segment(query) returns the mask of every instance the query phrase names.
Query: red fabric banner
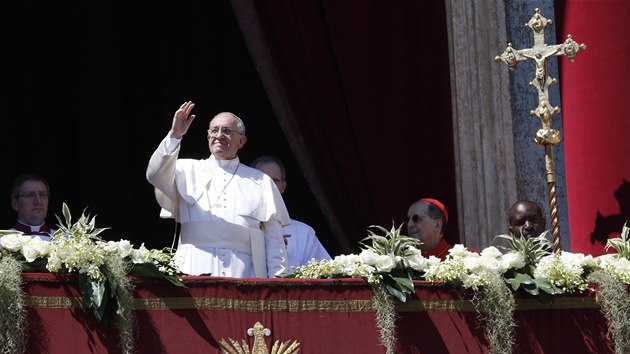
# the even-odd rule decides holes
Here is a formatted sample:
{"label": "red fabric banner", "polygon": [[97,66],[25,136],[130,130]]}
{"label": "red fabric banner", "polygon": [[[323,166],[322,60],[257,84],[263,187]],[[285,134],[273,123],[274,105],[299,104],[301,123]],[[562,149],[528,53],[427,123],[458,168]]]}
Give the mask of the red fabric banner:
{"label": "red fabric banner", "polygon": [[[205,277],[184,277],[187,288],[179,288],[162,281],[147,279],[135,279],[136,347],[138,353],[220,353],[221,341],[246,342],[252,348],[253,338],[246,332],[258,322],[271,331],[264,340],[269,349],[274,342],[299,341],[299,353],[385,353],[376,319],[376,309],[371,286],[360,279],[312,280],[274,279],[270,280]],[[28,353],[120,353],[117,330],[113,323],[98,323],[91,312],[82,306],[75,275],[61,277],[51,274],[23,274],[27,294],[29,329]],[[486,323],[480,322],[468,294],[452,288],[416,282],[416,297],[405,303],[397,303],[397,353],[488,353],[488,344],[485,334]],[[553,305],[544,305],[530,298],[517,299],[515,353],[614,353],[612,346],[606,337],[606,322],[593,298],[585,295],[557,296]]]}
{"label": "red fabric banner", "polygon": [[567,192],[571,245],[572,252],[596,255],[603,254],[606,239],[619,236],[623,225],[630,217],[630,147],[628,135],[630,135],[630,106],[627,101],[630,90],[630,69],[624,59],[630,51],[630,22],[627,18],[630,13],[630,2],[621,0],[596,1],[592,0],[565,0],[563,12],[555,14],[562,22],[562,39],[570,34],[579,43],[587,44],[587,50],[578,54],[572,65],[566,58],[561,59],[560,71],[566,168]]}

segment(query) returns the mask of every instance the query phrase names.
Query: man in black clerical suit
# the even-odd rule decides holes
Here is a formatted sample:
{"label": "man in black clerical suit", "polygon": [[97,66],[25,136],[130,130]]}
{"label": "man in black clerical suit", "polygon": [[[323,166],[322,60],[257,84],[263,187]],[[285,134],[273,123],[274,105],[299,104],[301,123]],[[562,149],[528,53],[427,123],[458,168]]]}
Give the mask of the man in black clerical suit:
{"label": "man in black clerical suit", "polygon": [[54,232],[46,223],[45,219],[47,215],[50,192],[48,182],[43,177],[30,173],[20,175],[14,179],[10,189],[11,207],[17,212],[17,221],[12,229],[20,231],[27,235],[37,236],[48,241]]}

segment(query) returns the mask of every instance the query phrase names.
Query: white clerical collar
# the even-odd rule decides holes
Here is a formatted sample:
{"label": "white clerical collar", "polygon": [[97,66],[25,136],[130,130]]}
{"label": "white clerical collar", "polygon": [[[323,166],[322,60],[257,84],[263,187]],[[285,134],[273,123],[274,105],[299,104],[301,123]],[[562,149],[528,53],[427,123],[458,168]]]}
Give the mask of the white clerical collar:
{"label": "white clerical collar", "polygon": [[18,220],[16,221],[20,224],[31,228],[31,232],[39,232],[41,227],[44,226],[45,223],[43,223],[40,225],[36,226],[27,224]]}
{"label": "white clerical collar", "polygon": [[210,158],[211,160],[215,166],[218,166],[224,169],[233,169],[237,167],[239,165],[240,161],[238,157],[238,155],[236,158],[229,160],[221,160],[217,159],[213,154]]}

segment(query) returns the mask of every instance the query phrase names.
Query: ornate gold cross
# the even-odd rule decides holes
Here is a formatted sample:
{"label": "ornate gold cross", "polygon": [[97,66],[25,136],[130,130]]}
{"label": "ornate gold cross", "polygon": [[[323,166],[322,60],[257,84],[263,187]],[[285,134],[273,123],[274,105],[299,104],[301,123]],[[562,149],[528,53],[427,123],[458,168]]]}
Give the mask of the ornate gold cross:
{"label": "ornate gold cross", "polygon": [[560,132],[550,126],[553,115],[560,112],[560,108],[551,106],[549,99],[549,87],[557,82],[556,78],[551,78],[548,74],[548,58],[555,56],[567,56],[572,63],[579,50],[586,50],[585,44],[578,45],[569,34],[563,43],[554,45],[546,45],[545,40],[545,27],[553,22],[542,16],[540,9],[536,8],[533,16],[525,25],[534,31],[534,47],[525,49],[515,50],[510,42],[502,55],[494,57],[496,62],[502,61],[508,65],[510,70],[514,70],[517,62],[532,59],[536,63],[535,78],[529,84],[537,89],[539,103],[535,110],[530,111],[530,115],[540,118],[542,126],[537,132],[535,139],[536,143],[545,147],[545,157],[546,177],[548,186],[552,237],[554,252],[561,251],[556,188],[556,181],[552,147],[554,144],[558,144],[561,140]]}
{"label": "ornate gold cross", "polygon": [[224,354],[298,354],[300,343],[294,339],[294,341],[288,340],[284,342],[276,341],[273,345],[270,352],[266,344],[265,337],[271,336],[271,330],[263,326],[260,322],[256,322],[253,328],[249,328],[247,331],[248,336],[255,338],[250,352],[248,341],[241,339],[240,343],[236,340],[229,338],[229,342],[222,338],[220,339],[221,353]]}

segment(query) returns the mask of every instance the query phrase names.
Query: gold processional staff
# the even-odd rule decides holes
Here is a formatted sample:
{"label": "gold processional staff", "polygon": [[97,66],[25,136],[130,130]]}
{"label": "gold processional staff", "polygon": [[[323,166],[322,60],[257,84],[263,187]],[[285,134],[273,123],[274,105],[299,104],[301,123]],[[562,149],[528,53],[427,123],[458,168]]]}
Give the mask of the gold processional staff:
{"label": "gold processional staff", "polygon": [[530,115],[540,118],[542,126],[536,133],[535,142],[545,148],[545,156],[546,178],[548,187],[551,222],[552,240],[554,252],[561,251],[559,222],[556,189],[556,178],[552,147],[561,141],[560,132],[550,126],[553,115],[560,112],[560,108],[552,106],[549,101],[549,87],[557,82],[556,78],[551,78],[548,74],[547,62],[550,57],[564,55],[572,62],[579,51],[587,49],[585,44],[578,45],[569,34],[563,43],[554,45],[546,45],[544,31],[546,26],[553,22],[540,15],[540,9],[536,8],[533,16],[525,25],[534,31],[534,47],[525,49],[515,50],[510,42],[502,55],[494,57],[496,62],[502,61],[508,65],[510,70],[514,70],[517,62],[532,59],[536,63],[535,79],[529,84],[537,89],[539,102],[537,108],[531,111]]}

